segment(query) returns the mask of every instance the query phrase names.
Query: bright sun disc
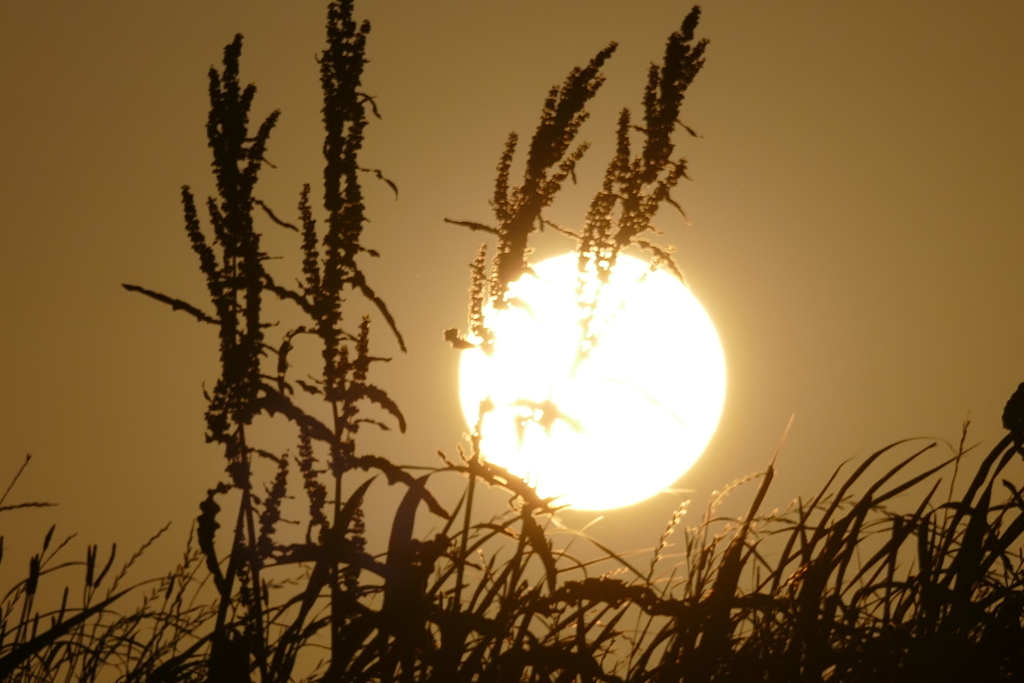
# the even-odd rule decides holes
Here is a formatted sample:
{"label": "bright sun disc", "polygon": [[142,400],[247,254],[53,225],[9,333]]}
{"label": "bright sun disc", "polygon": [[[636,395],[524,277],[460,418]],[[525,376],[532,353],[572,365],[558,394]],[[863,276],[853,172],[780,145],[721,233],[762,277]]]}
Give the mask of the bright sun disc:
{"label": "bright sun disc", "polygon": [[491,355],[475,348],[462,351],[460,371],[460,394],[463,413],[471,428],[475,427],[488,398],[494,407],[482,413],[481,451],[484,458],[529,481],[541,497],[557,497],[555,504],[586,510],[610,509],[637,503],[667,488],[689,469],[705,449],[717,426],[725,396],[725,366],[720,340],[709,317],[692,293],[673,275],[621,254],[609,281],[601,289],[591,328],[598,335],[596,343],[578,362],[583,330],[577,292],[579,277],[576,254],[567,254],[544,261],[509,287],[509,298],[518,302],[502,310],[485,309],[485,321],[495,337]]}

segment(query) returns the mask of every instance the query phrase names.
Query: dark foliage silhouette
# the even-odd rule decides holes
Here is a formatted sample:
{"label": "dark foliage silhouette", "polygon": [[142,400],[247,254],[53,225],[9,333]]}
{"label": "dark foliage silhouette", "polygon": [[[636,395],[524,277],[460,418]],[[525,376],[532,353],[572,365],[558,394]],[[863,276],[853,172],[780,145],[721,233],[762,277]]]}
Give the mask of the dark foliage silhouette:
{"label": "dark foliage silhouette", "polygon": [[[160,579],[126,584],[130,568],[160,532],[114,572],[116,553],[88,546],[85,561],[66,560],[51,528],[23,579],[0,600],[0,679],[23,681],[570,681],[1010,681],[1024,675],[1024,554],[1024,491],[1015,470],[1024,448],[1021,389],[1006,403],[1006,436],[985,455],[959,445],[913,440],[890,444],[852,467],[844,464],[811,499],[800,498],[784,511],[761,511],[776,463],[714,495],[696,524],[684,525],[688,502],[678,509],[641,563],[575,531],[566,538],[551,500],[541,500],[525,482],[480,457],[478,429],[433,468],[414,468],[362,450],[363,429],[406,429],[402,411],[372,377],[380,358],[371,349],[371,319],[381,320],[400,351],[406,347],[395,320],[364,274],[359,260],[378,256],[361,243],[367,216],[361,182],[368,178],[398,189],[381,170],[364,166],[359,154],[378,105],[361,87],[369,25],[353,19],[353,0],[329,3],[326,46],[319,58],[324,134],[323,206],[315,206],[311,184],[299,190],[295,225],[259,198],[259,180],[277,111],[251,126],[256,89],[240,82],[241,35],[225,48],[222,67],[209,73],[210,112],[207,131],[218,195],[206,200],[204,217],[189,187],[182,188],[185,229],[208,289],[209,304],[198,305],[136,285],[124,286],[218,329],[220,374],[207,397],[206,438],[224,453],[225,475],[207,491],[181,562]],[[543,216],[588,149],[577,139],[614,43],[549,91],[526,156],[520,185],[510,179],[519,138],[510,134],[498,164],[492,204],[495,222],[449,221],[489,235],[496,243],[489,263],[485,245],[471,264],[468,331],[447,330],[444,337],[458,349],[492,344],[483,310],[510,305],[508,285],[529,270],[530,236],[548,226],[574,242],[581,272],[595,270],[596,283],[580,277],[578,295],[585,324],[619,255],[630,248],[681,277],[672,249],[651,240],[660,208],[683,211],[672,193],[687,175],[676,137],[696,134],[680,121],[684,95],[703,65],[707,41],[695,38],[700,11],[695,7],[668,40],[662,64],[649,68],[639,125],[625,109],[618,119],[615,152],[578,232],[554,224]],[[261,243],[262,223],[295,233],[295,283],[271,269]],[[40,607],[36,598],[81,565],[86,571],[81,593]],[[722,498],[757,481],[747,514],[731,520],[718,514]],[[402,493],[389,519],[369,518],[364,508],[385,485]],[[461,498],[445,508],[431,490],[441,476],[462,482]],[[509,506],[495,517],[479,512],[484,488],[502,491]],[[263,442],[266,423],[279,426],[294,442],[287,450]],[[299,531],[285,533],[285,507],[298,500]],[[43,503],[5,504],[11,486],[0,500],[2,514]],[[367,550],[372,537],[387,539],[384,553]],[[315,374],[300,366],[299,356],[316,358]],[[545,406],[540,419],[554,419],[558,406]]]}

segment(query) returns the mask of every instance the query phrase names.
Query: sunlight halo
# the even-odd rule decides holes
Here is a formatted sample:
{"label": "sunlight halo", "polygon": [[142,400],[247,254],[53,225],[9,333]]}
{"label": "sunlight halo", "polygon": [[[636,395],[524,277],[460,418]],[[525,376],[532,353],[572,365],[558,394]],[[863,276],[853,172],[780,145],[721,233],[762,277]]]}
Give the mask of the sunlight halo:
{"label": "sunlight halo", "polygon": [[[725,396],[725,360],[717,332],[703,307],[677,277],[630,256],[620,255],[608,283],[601,286],[590,328],[594,345],[588,349],[577,291],[581,279],[575,254],[566,254],[543,261],[508,288],[511,305],[502,310],[486,307],[483,318],[495,337],[490,355],[479,348],[463,350],[460,365],[460,398],[465,419],[472,430],[480,420],[481,452],[485,459],[529,481],[541,497],[557,497],[555,504],[585,510],[609,509],[635,504],[671,486],[691,467],[705,449],[718,424]],[[598,281],[591,271],[583,277],[585,291],[592,291]]]}

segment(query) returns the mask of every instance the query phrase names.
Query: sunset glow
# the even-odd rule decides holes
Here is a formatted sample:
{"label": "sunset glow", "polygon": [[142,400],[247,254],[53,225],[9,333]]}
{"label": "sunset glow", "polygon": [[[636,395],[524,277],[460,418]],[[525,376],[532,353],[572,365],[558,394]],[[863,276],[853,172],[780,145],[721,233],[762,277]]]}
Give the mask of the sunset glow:
{"label": "sunset glow", "polygon": [[[535,275],[527,275],[511,285],[509,295],[514,304],[501,311],[487,310],[484,317],[496,340],[490,356],[478,348],[463,351],[460,372],[460,393],[464,417],[471,428],[481,419],[481,451],[485,459],[506,468],[535,485],[541,497],[557,497],[556,503],[589,510],[616,508],[639,502],[672,485],[702,454],[717,426],[725,396],[725,369],[723,353],[715,328],[700,303],[675,276],[663,270],[651,271],[646,262],[621,255],[609,282],[602,287],[590,328],[597,343],[585,353],[577,288],[579,280],[576,254],[566,254],[534,265]],[[596,284],[592,272],[587,283]]]}

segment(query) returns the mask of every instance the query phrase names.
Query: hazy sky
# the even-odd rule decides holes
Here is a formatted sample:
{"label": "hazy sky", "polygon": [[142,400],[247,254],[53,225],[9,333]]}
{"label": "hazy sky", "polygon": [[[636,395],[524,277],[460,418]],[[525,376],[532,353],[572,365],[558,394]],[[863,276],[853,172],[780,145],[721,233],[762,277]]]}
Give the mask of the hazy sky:
{"label": "hazy sky", "polygon": [[[816,489],[839,462],[903,437],[930,435],[954,441],[969,410],[975,440],[995,443],[1003,403],[1024,376],[1024,127],[1024,3],[904,2],[708,2],[698,32],[711,40],[706,64],[687,97],[682,119],[703,137],[679,139],[693,178],[678,194],[693,226],[666,214],[661,227],[724,342],[730,383],[722,423],[706,455],[678,486],[705,493],[766,464],[791,413],[797,418],[779,464],[773,504]],[[202,303],[206,292],[183,229],[178,188],[188,182],[202,196],[212,189],[205,139],[206,73],[236,32],[245,34],[241,79],[258,84],[255,114],[283,111],[258,194],[280,213],[292,216],[302,182],[320,183],[320,97],[315,54],[323,47],[323,2],[40,2],[0,0],[0,480],[4,485],[28,451],[36,456],[14,498],[59,501],[60,509],[5,515],[1,533],[29,535],[53,521],[91,541],[136,544],[171,519],[178,534],[165,552],[176,554],[200,499],[222,474],[221,455],[204,442],[202,385],[217,379],[215,332],[119,286],[130,281]],[[442,329],[464,323],[469,263],[482,237],[443,223],[443,217],[486,221],[495,165],[508,132],[531,136],[547,89],[613,39],[621,43],[582,137],[595,143],[578,181],[551,213],[563,225],[578,225],[607,160],[619,109],[638,106],[646,71],[689,8],[675,1],[381,1],[357,7],[372,23],[365,88],[377,96],[384,120],[371,122],[363,162],[386,172],[400,187],[400,198],[367,179],[370,223],[364,242],[383,255],[367,272],[394,312],[410,347],[377,377],[405,410],[410,431],[375,442],[376,450],[402,463],[430,464],[437,447],[451,452],[463,429],[456,396],[457,355],[441,340]],[[652,544],[680,496],[667,494],[607,516],[597,533],[622,546]],[[552,254],[570,245],[544,235],[538,255]],[[271,226],[270,248],[284,254],[288,240]],[[378,352],[398,353],[379,325]]]}

